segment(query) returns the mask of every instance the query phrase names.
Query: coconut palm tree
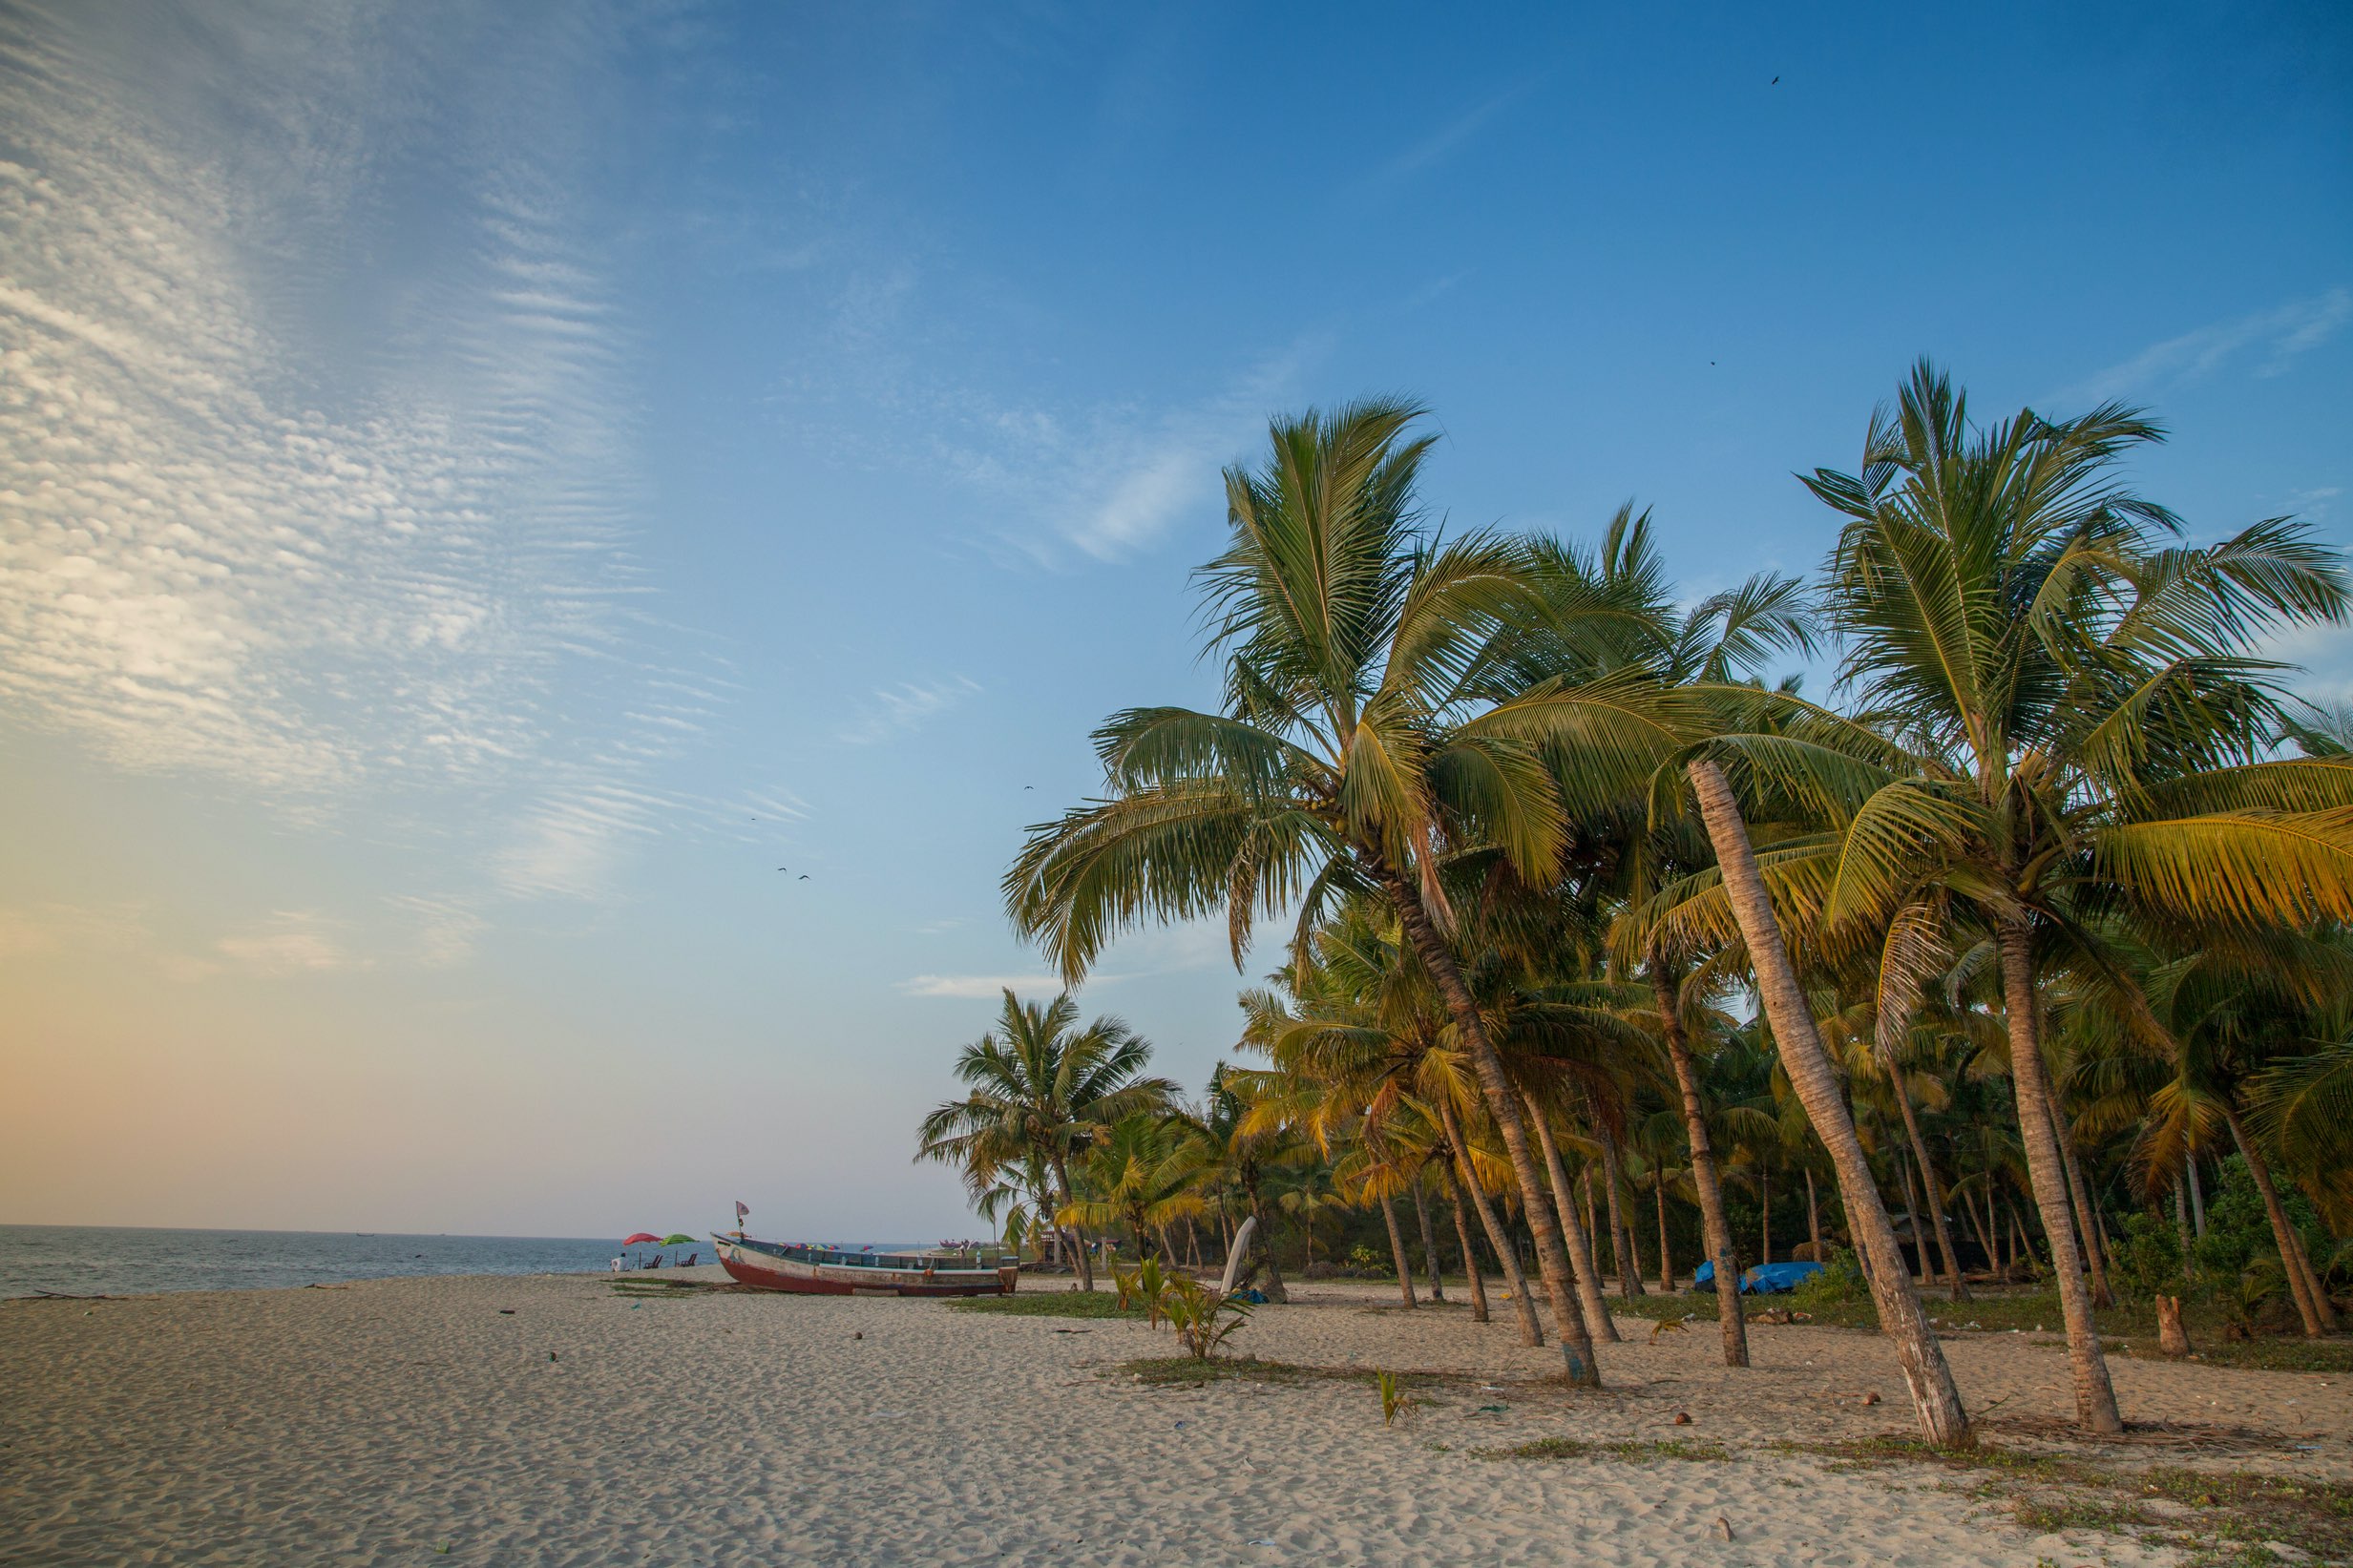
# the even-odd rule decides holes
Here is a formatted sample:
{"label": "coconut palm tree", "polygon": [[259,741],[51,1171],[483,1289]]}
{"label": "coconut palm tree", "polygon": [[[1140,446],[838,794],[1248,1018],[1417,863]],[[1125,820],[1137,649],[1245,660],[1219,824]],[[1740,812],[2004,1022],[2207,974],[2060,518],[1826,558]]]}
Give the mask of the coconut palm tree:
{"label": "coconut palm tree", "polygon": [[[1477,1215],[1504,1273],[1526,1344],[1542,1345],[1544,1336],[1513,1246],[1489,1196],[1513,1184],[1508,1160],[1501,1160],[1478,1083],[1441,1000],[1404,943],[1397,921],[1377,894],[1350,899],[1311,933],[1307,966],[1289,966],[1277,978],[1288,996],[1261,991],[1245,995],[1251,1021],[1243,1042],[1271,1058],[1255,1114],[1284,1120],[1329,1151],[1343,1137],[1367,1138],[1399,1165],[1439,1157],[1450,1163],[1453,1185]],[[1504,964],[1489,951],[1467,975],[1549,1161],[1558,1167],[1544,1104],[1565,1076],[1590,1073],[1593,1063],[1572,1056],[1591,1031],[1614,1022],[1574,1004],[1535,1003],[1512,993]],[[1610,1332],[1587,1260],[1576,1280],[1583,1320],[1597,1338]],[[1565,1223],[1574,1223],[1574,1210],[1562,1202]]]}
{"label": "coconut palm tree", "polygon": [[1924,1432],[1932,1445],[1964,1448],[1972,1442],[1967,1419],[1946,1360],[1927,1323],[1838,1080],[1781,931],[1732,785],[1719,764],[1703,757],[1691,761],[1686,768],[1717,857],[1723,890],[1736,920],[1765,1014],[1788,1077],[1835,1165],[1850,1228],[1869,1263],[1869,1280],[1881,1328],[1893,1343]]}
{"label": "coconut palm tree", "polygon": [[1280,1120],[1253,1114],[1263,1086],[1254,1075],[1234,1069],[1221,1060],[1213,1069],[1205,1104],[1193,1119],[1193,1128],[1208,1154],[1207,1173],[1229,1191],[1238,1191],[1249,1216],[1255,1219],[1267,1281],[1265,1292],[1276,1304],[1289,1298],[1273,1247],[1272,1218],[1267,1199],[1269,1176],[1313,1161],[1317,1151]]}
{"label": "coconut palm tree", "polygon": [[1650,983],[1659,1031],[1675,1078],[1685,1132],[1691,1180],[1702,1218],[1702,1232],[1717,1298],[1723,1358],[1728,1367],[1747,1367],[1749,1360],[1735,1246],[1723,1200],[1720,1164],[1711,1130],[1711,1114],[1703,1096],[1701,1060],[1692,1046],[1694,1014],[1702,991],[1670,957],[1663,946],[1651,944],[1642,966]]}
{"label": "coconut palm tree", "polygon": [[[1935,1240],[1951,1301],[1970,1299],[1950,1233],[1945,1190],[1919,1115],[1922,1098],[1942,1099],[1944,1085],[1933,1073],[1922,1071],[1921,1062],[1936,1060],[1953,1030],[1966,1022],[1950,1016],[1950,1010],[1922,1005],[1917,997],[1920,980],[1881,972],[1841,989],[1838,999],[1846,1004],[1826,1023],[1826,1042],[1842,1062],[1854,1093],[1881,1095],[1899,1120],[1932,1223],[1915,1237],[1924,1283],[1930,1269],[1929,1240]],[[1908,988],[1901,1000],[1883,1005],[1880,998],[1900,984]]]}
{"label": "coconut palm tree", "polygon": [[1033,1149],[1015,1163],[1001,1167],[993,1181],[971,1196],[975,1211],[981,1219],[998,1226],[1005,1244],[1019,1257],[1032,1240],[1046,1233],[1057,1206],[1052,1178],[1040,1155]]}
{"label": "coconut palm tree", "polygon": [[1328,1216],[1334,1216],[1354,1206],[1337,1186],[1332,1166],[1321,1160],[1303,1164],[1284,1174],[1275,1183],[1274,1207],[1296,1225],[1304,1243],[1304,1266],[1311,1271],[1317,1265],[1316,1249],[1319,1223]]}
{"label": "coconut palm tree", "polygon": [[2353,951],[2336,942],[2277,935],[2261,948],[2209,947],[2157,966],[2143,985],[2174,1045],[2169,1077],[2153,1093],[2135,1155],[2153,1187],[2159,1173],[2169,1176],[2195,1147],[2216,1142],[2241,1155],[2264,1205],[2285,1278],[2306,1335],[2317,1338],[2337,1328],[2334,1310],[2279,1193],[2263,1136],[2280,1124],[2277,1115],[2254,1116],[2251,1106],[2268,1098],[2258,1087],[2272,1064],[2300,1057],[2317,1035],[2315,1011],[2341,1016],[2353,998]]}
{"label": "coconut palm tree", "polygon": [[1139,1261],[1149,1255],[1153,1238],[1164,1238],[1170,1223],[1206,1212],[1209,1204],[1202,1193],[1200,1179],[1213,1155],[1186,1119],[1152,1109],[1131,1114],[1109,1126],[1083,1155],[1077,1194],[1058,1212],[1057,1221],[1075,1229],[1125,1227]]}
{"label": "coconut palm tree", "polygon": [[[1950,950],[1945,909],[1961,905],[1992,935],[2001,978],[2019,1124],[2066,1317],[2079,1420],[2098,1432],[2120,1427],[2070,1223],[2069,1184],[2041,1041],[2040,988],[2059,964],[2093,980],[2116,971],[2096,934],[2097,909],[2123,905],[2140,920],[2199,932],[2353,917],[2353,761],[2271,757],[2285,703],[2257,648],[2275,628],[2343,618],[2348,601],[2342,562],[2289,519],[2269,519],[2208,548],[2159,547],[2176,520],[2120,483],[2116,464],[2163,431],[2137,411],[2111,404],[2064,422],[2026,412],[1979,429],[1949,379],[1923,361],[1870,427],[1858,476],[1817,469],[1805,484],[1845,520],[1830,566],[1828,611],[1842,656],[1840,680],[1880,734],[1863,752],[1874,778],[1838,780],[1821,911],[1824,934],[1879,941],[1884,968],[1934,972]],[[2145,1017],[2120,977],[2116,1004]]]}
{"label": "coconut palm tree", "polygon": [[1155,706],[1118,713],[1096,733],[1106,795],[1035,828],[1003,883],[1010,915],[1075,979],[1117,930],[1141,921],[1225,912],[1238,967],[1255,917],[1297,906],[1301,937],[1339,896],[1367,890],[1385,897],[1444,1001],[1514,1171],[1574,1384],[1599,1382],[1564,1242],[1519,1102],[1449,937],[1458,921],[1444,875],[1451,858],[1489,847],[1525,883],[1549,884],[1574,810],[1632,797],[1656,761],[1686,737],[1653,701],[1655,682],[1637,671],[1581,679],[1554,676],[1499,700],[1494,661],[1516,638],[1572,637],[1578,626],[1534,590],[1543,565],[1523,543],[1482,533],[1444,539],[1421,518],[1415,488],[1431,438],[1410,433],[1421,409],[1398,400],[1376,400],[1273,424],[1266,464],[1226,472],[1230,544],[1204,572],[1211,650],[1226,659],[1223,712]]}
{"label": "coconut palm tree", "polygon": [[[1590,630],[1565,617],[1581,633],[1572,645],[1524,648],[1516,673],[1532,682],[1585,661],[1605,669],[1644,668],[1664,683],[1699,695],[1760,676],[1776,657],[1815,651],[1814,618],[1808,588],[1796,578],[1762,574],[1687,607],[1678,605],[1653,537],[1649,512],[1635,513],[1630,503],[1618,509],[1590,561],[1570,552],[1556,558],[1544,583],[1557,599],[1616,607],[1621,613]],[[1725,1365],[1747,1367],[1748,1351],[1735,1247],[1726,1211],[1693,1039],[1709,993],[1725,986],[1724,965],[1672,951],[1635,921],[1620,919],[1610,936],[1617,967],[1645,975],[1650,1008],[1674,1077],[1707,1252],[1712,1263]],[[1639,909],[1666,883],[1709,862],[1708,845],[1687,817],[1653,819],[1632,804],[1577,824],[1586,863],[1607,870],[1610,895],[1624,909]]]}
{"label": "coconut palm tree", "polygon": [[2353,1019],[2341,1014],[2335,1019],[2334,1041],[2315,1044],[2308,1054],[2279,1060],[2248,1081],[2249,1118],[2256,1131],[2280,1151],[2284,1167],[2293,1172],[2337,1237],[2353,1232]]}
{"label": "coconut palm tree", "polygon": [[1679,1114],[1655,1109],[1645,1114],[1629,1127],[1627,1175],[1636,1193],[1647,1193],[1651,1201],[1657,1242],[1658,1289],[1663,1293],[1672,1293],[1675,1271],[1668,1221],[1668,1200],[1670,1194],[1685,1201],[1694,1196],[1691,1183],[1685,1130]]}
{"label": "coconut palm tree", "polygon": [[[2294,1045],[2272,1056],[2244,1084],[2250,1129],[2278,1151],[2283,1168],[2302,1187],[2339,1238],[2353,1233],[2353,931],[2338,927],[2309,938],[2332,955],[2327,963],[2311,965],[2325,982],[2296,997]],[[2353,703],[2322,714],[2319,725],[2303,727],[2296,736],[2308,755],[2353,755]]]}
{"label": "coconut palm tree", "polygon": [[[1055,1178],[1049,1212],[1066,1209],[1075,1200],[1070,1162],[1102,1140],[1111,1127],[1137,1114],[1162,1110],[1178,1092],[1172,1080],[1145,1076],[1151,1046],[1115,1016],[1102,1016],[1081,1031],[1077,1005],[1065,992],[1047,1004],[1022,1003],[1009,987],[1004,992],[998,1027],[958,1053],[956,1075],[969,1089],[965,1098],[943,1102],[922,1120],[916,1160],[956,1164],[976,1200],[998,1183],[1000,1173],[1023,1171],[1033,1159]],[[1082,1229],[1073,1237],[1082,1287],[1093,1289],[1092,1268]]]}

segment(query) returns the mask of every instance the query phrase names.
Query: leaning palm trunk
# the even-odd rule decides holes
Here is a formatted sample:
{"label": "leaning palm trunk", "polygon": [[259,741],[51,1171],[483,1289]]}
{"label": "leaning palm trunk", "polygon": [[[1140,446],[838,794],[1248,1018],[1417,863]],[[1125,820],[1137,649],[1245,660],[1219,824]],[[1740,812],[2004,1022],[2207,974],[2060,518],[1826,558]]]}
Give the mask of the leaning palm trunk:
{"label": "leaning palm trunk", "polygon": [[1896,1160],[1898,1174],[1901,1180],[1905,1218],[1917,1257],[1916,1285],[1925,1286],[1932,1280],[1932,1266],[1920,1221],[1916,1187],[1909,1163],[1899,1150]]}
{"label": "leaning palm trunk", "polygon": [[2335,1328],[2333,1309],[2319,1286],[2297,1232],[2286,1212],[2269,1170],[2226,1098],[2222,1102],[2223,1114],[2260,1194],[2306,1337],[2319,1338]]}
{"label": "leaning palm trunk", "polygon": [[1448,1191],[1467,1284],[1472,1295],[1473,1322],[1483,1323],[1490,1321],[1490,1309],[1480,1265],[1476,1255],[1472,1233],[1459,1184],[1448,1179]]}
{"label": "leaning palm trunk", "polygon": [[[1897,1064],[1891,1058],[1884,1062],[1903,1121],[1914,1160],[1920,1172],[1933,1223],[1937,1244],[1950,1289],[1950,1299],[1957,1302],[1970,1299],[1962,1275],[1945,1211],[1946,1196],[1941,1186],[1913,1106]],[[1916,1245],[1922,1241],[1915,1230]]]}
{"label": "leaning palm trunk", "polygon": [[1273,1245],[1273,1233],[1265,1214],[1257,1183],[1253,1179],[1245,1185],[1250,1215],[1256,1222],[1255,1233],[1267,1278],[1265,1292],[1271,1302],[1284,1304],[1288,1302],[1288,1293],[1280,1273]]}
{"label": "leaning palm trunk", "polygon": [[1693,1179],[1702,1214],[1704,1240],[1712,1267],[1726,1367],[1745,1368],[1749,1363],[1743,1308],[1733,1240],[1699,1090],[1697,1069],[1682,1026],[1677,986],[1663,973],[1656,952],[1650,958],[1651,980],[1663,1021],[1663,1034],[1679,1088]]}
{"label": "leaning palm trunk", "polygon": [[1604,1180],[1613,1255],[1622,1297],[1630,1298],[1644,1293],[1639,1275],[1639,1261],[1633,1246],[1631,1234],[1625,1219],[1620,1195],[1621,1170],[1613,1139],[1606,1128],[1596,1128],[1603,1152]]}
{"label": "leaning palm trunk", "polygon": [[1443,1303],[1446,1299],[1444,1294],[1439,1256],[1431,1219],[1427,1194],[1418,1172],[1414,1187],[1415,1204],[1428,1275],[1430,1297],[1435,1302]]}
{"label": "leaning palm trunk", "polygon": [[1468,1049],[1484,1098],[1509,1156],[1535,1244],[1538,1265],[1547,1290],[1561,1341],[1566,1377],[1571,1386],[1600,1387],[1599,1368],[1574,1291],[1574,1283],[1560,1227],[1546,1196],[1515,1096],[1501,1059],[1452,951],[1432,921],[1418,891],[1385,859],[1366,857],[1397,911],[1403,931],[1445,1001],[1451,1019]]}
{"label": "leaning palm trunk", "polygon": [[1510,1241],[1475,1177],[1453,1108],[1439,1099],[1442,1125],[1458,1163],[1457,1180],[1459,1190],[1467,1195],[1494,1251],[1512,1296],[1521,1326],[1523,1344],[1532,1348],[1544,1345],[1544,1335],[1531,1294]]}
{"label": "leaning palm trunk", "polygon": [[2066,1328],[2078,1420],[2094,1433],[2113,1434],[2123,1428],[2099,1341],[2091,1303],[2071,1224],[2065,1171],[2052,1125],[2048,1077],[2039,1047],[2030,931],[2022,922],[2003,921],[1998,935],[2016,1108],[2033,1195],[2050,1251]]}
{"label": "leaning palm trunk", "polygon": [[2060,1154],[2076,1225],[2088,1269],[2094,1304],[2101,1307],[2113,1307],[2113,1299],[2108,1280],[2096,1211],[2092,1208],[2065,1114],[2054,1092],[2049,1108],[2055,1142]]}
{"label": "leaning palm trunk", "polygon": [[1545,1161],[1554,1203],[1567,1238],[1580,1306],[1589,1333],[1596,1343],[1621,1343],[1602,1293],[1589,1234],[1579,1220],[1577,1208],[1570,1196],[1564,1164],[1548,1121],[1532,1100],[1527,1105]]}
{"label": "leaning palm trunk", "polygon": [[1973,1194],[1963,1193],[1962,1205],[1985,1255],[1986,1267],[1998,1273],[2001,1265],[1993,1231],[1980,1215],[1978,1206]]}
{"label": "leaning palm trunk", "polygon": [[1391,1246],[1403,1306],[1410,1310],[1418,1307],[1413,1282],[1411,1265],[1392,1199],[1384,1194],[1379,1201]]}
{"label": "leaning palm trunk", "polygon": [[1786,948],[1732,790],[1720,767],[1709,761],[1693,760],[1688,768],[1785,1070],[1817,1135],[1834,1160],[1850,1225],[1870,1262],[1870,1283],[1882,1330],[1893,1342],[1924,1433],[1938,1447],[1966,1447],[1972,1442],[1968,1420],[1941,1347],[1930,1329],[1905,1269],[1902,1256]]}
{"label": "leaning palm trunk", "polygon": [[[1596,1216],[1593,1171],[1589,1162],[1580,1174],[1578,1182],[1586,1233],[1588,1237],[1600,1234],[1600,1223]],[[1600,1276],[1597,1268],[1592,1271],[1592,1277],[1598,1280]]]}

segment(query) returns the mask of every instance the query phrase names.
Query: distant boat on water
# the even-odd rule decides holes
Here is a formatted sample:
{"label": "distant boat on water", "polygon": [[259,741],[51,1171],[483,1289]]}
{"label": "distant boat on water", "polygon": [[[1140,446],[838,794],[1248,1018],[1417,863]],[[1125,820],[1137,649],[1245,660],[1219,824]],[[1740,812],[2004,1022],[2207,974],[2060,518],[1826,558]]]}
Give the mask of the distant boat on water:
{"label": "distant boat on water", "polygon": [[1019,1265],[994,1253],[955,1249],[890,1253],[763,1242],[736,1234],[711,1233],[720,1263],[736,1282],[757,1288],[797,1293],[864,1296],[968,1296],[1015,1293],[1019,1282]]}

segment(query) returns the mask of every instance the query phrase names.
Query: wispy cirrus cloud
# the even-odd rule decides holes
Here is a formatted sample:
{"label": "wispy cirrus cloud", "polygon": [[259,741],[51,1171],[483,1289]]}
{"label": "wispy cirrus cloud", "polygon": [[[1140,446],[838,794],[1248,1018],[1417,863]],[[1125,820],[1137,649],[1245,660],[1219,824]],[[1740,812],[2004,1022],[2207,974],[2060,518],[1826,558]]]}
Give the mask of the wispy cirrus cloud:
{"label": "wispy cirrus cloud", "polygon": [[2332,509],[2332,503],[2344,492],[2342,486],[2318,486],[2291,491],[2288,498],[2292,513],[2315,520],[2325,518]]}
{"label": "wispy cirrus cloud", "polygon": [[471,962],[489,925],[477,900],[460,897],[431,897],[405,894],[387,901],[398,918],[411,930],[406,955],[413,962],[428,969],[448,969]]}
{"label": "wispy cirrus cloud", "polygon": [[909,929],[912,935],[941,935],[971,926],[974,922],[970,916],[954,916],[927,922]]}
{"label": "wispy cirrus cloud", "polygon": [[1004,332],[1030,336],[1049,306],[973,301],[920,262],[920,243],[900,237],[859,233],[853,224],[836,231],[806,294],[819,324],[803,359],[781,379],[773,398],[783,428],[828,462],[872,468],[918,468],[927,478],[945,477],[979,503],[957,541],[1001,559],[1060,568],[1123,559],[1157,544],[1187,514],[1221,521],[1220,469],[1262,444],[1267,417],[1293,400],[1328,335],[1313,331],[1253,358],[1240,357],[1223,378],[1168,395],[1139,396],[1124,390],[1045,400],[1028,387],[1009,391],[993,374],[1005,356],[994,353],[959,374],[956,357],[998,307],[1013,312]]}
{"label": "wispy cirrus cloud", "polygon": [[983,689],[976,682],[961,675],[932,682],[905,682],[872,692],[862,712],[839,731],[836,738],[842,744],[855,746],[872,745],[911,732]]}
{"label": "wispy cirrus cloud", "polygon": [[2191,383],[2233,364],[2251,365],[2249,374],[2262,379],[2284,373],[2298,357],[2321,345],[2353,319],[2353,292],[2340,286],[2314,297],[2209,324],[2157,343],[2064,390],[2054,401],[2080,402],[2124,397],[2170,386]]}
{"label": "wispy cirrus cloud", "polygon": [[1467,147],[1496,119],[1533,90],[1543,78],[1535,76],[1504,88],[1456,115],[1359,179],[1354,188],[1358,195],[1369,194],[1403,181],[1413,176],[1444,163]]}
{"label": "wispy cirrus cloud", "polygon": [[228,964],[252,974],[278,977],[372,968],[375,959],[352,950],[338,924],[314,910],[279,911],[255,927],[217,939],[213,950]]}
{"label": "wispy cirrus cloud", "polygon": [[1057,976],[1038,972],[1006,974],[920,974],[896,983],[895,989],[909,996],[961,999],[996,999],[1008,988],[1023,997],[1042,994],[1052,996],[1065,988]]}
{"label": "wispy cirrus cloud", "polygon": [[[1092,971],[1082,983],[1090,987],[1107,987],[1231,964],[1230,943],[1225,921],[1211,918],[1145,927],[1121,936],[1110,950],[1120,960],[1119,968]],[[1066,988],[1053,973],[1040,971],[1010,973],[922,973],[894,983],[903,995],[967,999],[996,997],[1008,987],[1024,995],[1039,993],[1051,994]]]}
{"label": "wispy cirrus cloud", "polygon": [[1308,337],[1246,367],[1221,389],[1201,398],[1157,407],[1109,403],[1074,414],[1031,407],[998,408],[976,397],[965,402],[963,417],[935,425],[932,440],[941,468],[1040,527],[1039,532],[1000,534],[1001,541],[1019,553],[1054,565],[1075,554],[1094,562],[1117,561],[1152,547],[1187,514],[1214,523],[1223,519],[1222,467],[1263,444],[1266,420],[1295,393],[1308,365],[1322,349],[1321,338]]}
{"label": "wispy cirrus cloud", "polygon": [[[16,10],[0,24],[0,717],[72,734],[126,769],[196,775],[320,816],[366,794],[459,790],[500,802],[506,889],[592,894],[620,846],[675,808],[644,782],[652,763],[696,740],[725,697],[700,673],[654,656],[627,606],[647,588],[628,554],[638,490],[621,373],[628,348],[579,199],[581,137],[616,47],[616,16],[554,11],[462,21],[364,7],[218,6],[164,52],[74,10]],[[525,47],[484,51],[486,27]],[[431,189],[432,222],[405,208]],[[496,115],[463,112],[469,98],[499,102]]]}
{"label": "wispy cirrus cloud", "polygon": [[172,920],[151,903],[83,905],[56,901],[0,907],[0,960],[52,961],[67,957],[100,958],[112,968],[149,968],[179,981],[200,981],[230,973],[264,978],[373,970],[382,964],[396,968],[443,969],[468,962],[488,927],[480,893],[432,897],[401,894],[386,898],[361,923],[315,909],[280,910],[228,921],[226,931],[191,933],[188,914]]}

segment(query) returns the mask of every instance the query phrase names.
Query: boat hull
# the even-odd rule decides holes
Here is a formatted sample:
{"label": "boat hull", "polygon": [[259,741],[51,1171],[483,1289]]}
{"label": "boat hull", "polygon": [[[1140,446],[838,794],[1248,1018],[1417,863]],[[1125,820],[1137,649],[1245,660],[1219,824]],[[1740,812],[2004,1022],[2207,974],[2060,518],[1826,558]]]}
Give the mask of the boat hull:
{"label": "boat hull", "polygon": [[714,1233],[719,1262],[736,1282],[754,1288],[790,1293],[841,1296],[959,1297],[1014,1293],[1018,1286],[1019,1266],[1009,1265],[994,1268],[905,1268],[824,1261],[792,1254],[801,1250]]}

